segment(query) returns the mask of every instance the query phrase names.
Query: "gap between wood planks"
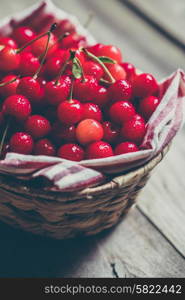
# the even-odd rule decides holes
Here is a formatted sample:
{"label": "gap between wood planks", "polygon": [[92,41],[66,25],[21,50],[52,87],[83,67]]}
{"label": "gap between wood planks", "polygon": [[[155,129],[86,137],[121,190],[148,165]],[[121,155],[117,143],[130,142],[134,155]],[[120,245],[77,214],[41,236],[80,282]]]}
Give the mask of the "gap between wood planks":
{"label": "gap between wood planks", "polygon": [[183,255],[183,254],[168,238],[160,229],[156,224],[157,223],[152,222],[152,221],[144,212],[138,205],[136,205],[136,209],[144,216],[142,217],[145,217],[150,224],[160,233],[163,237],[177,252],[181,257],[185,259],[185,255]]}
{"label": "gap between wood planks", "polygon": [[134,13],[141,18],[149,25],[152,27],[159,33],[179,48],[181,48],[184,52],[185,50],[185,43],[181,38],[177,37],[177,35],[171,31],[166,27],[160,24],[159,23],[159,22],[150,16],[139,6],[137,2],[135,2],[128,0],[120,0],[124,6],[125,5],[128,8]]}

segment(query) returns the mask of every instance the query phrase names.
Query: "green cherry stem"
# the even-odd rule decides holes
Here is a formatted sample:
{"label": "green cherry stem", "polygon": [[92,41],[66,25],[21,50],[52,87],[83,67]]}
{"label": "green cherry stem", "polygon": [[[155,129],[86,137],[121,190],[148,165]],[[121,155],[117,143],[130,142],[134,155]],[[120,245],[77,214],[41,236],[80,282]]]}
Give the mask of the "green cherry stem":
{"label": "green cherry stem", "polygon": [[82,49],[86,55],[99,64],[100,64],[103,69],[107,75],[109,77],[110,81],[109,83],[111,84],[115,83],[115,79],[114,78],[108,69],[105,65],[98,57],[91,53],[92,52],[86,51],[88,50],[84,48]]}
{"label": "green cherry stem", "polygon": [[82,76],[82,82],[85,82],[86,78],[85,80],[85,76],[83,68],[81,63],[79,59],[77,58],[79,57],[75,57],[75,59],[77,63],[81,70]]}
{"label": "green cherry stem", "polygon": [[16,81],[19,77],[18,75],[17,77],[9,81],[0,83],[0,87],[3,87]]}
{"label": "green cherry stem", "polygon": [[37,36],[37,37],[30,41],[20,48],[16,50],[17,53],[21,53],[24,49],[31,45],[38,40],[43,37],[47,35],[48,35],[49,31],[50,33],[52,32],[56,29],[57,25],[57,23],[55,23],[51,25],[50,30]]}

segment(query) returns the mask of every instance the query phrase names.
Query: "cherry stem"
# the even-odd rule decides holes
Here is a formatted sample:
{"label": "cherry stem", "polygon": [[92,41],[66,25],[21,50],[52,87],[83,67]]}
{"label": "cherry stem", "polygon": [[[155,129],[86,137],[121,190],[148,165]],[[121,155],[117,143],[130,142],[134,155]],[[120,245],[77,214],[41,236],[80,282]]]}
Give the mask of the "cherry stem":
{"label": "cherry stem", "polygon": [[105,65],[98,57],[91,53],[92,52],[87,51],[87,49],[83,48],[84,53],[89,57],[99,64],[100,64],[107,76],[109,77],[110,81],[109,83],[111,84],[115,83],[115,79],[114,78],[108,69]]}
{"label": "cherry stem", "polygon": [[83,68],[81,63],[79,59],[77,59],[79,58],[75,56],[76,61],[81,69],[82,75],[82,82],[85,82],[86,78],[85,80],[85,76]]}
{"label": "cherry stem", "polygon": [[[52,49],[58,42],[62,40],[70,34],[67,32],[65,33],[60,36],[59,37],[56,42],[52,45],[50,46],[48,50]],[[40,59],[42,56],[39,57],[39,58]]]}
{"label": "cherry stem", "polygon": [[3,134],[0,144],[0,156],[2,155],[3,145],[4,147],[4,142],[6,138],[8,132],[9,126],[10,128],[10,123],[11,119],[9,118],[7,121],[5,129],[3,133]]}
{"label": "cherry stem", "polygon": [[94,13],[92,12],[91,11],[88,15],[88,17],[86,21],[83,26],[83,27],[87,29],[91,23],[94,17]]}
{"label": "cherry stem", "polygon": [[49,43],[51,36],[51,31],[50,31],[46,34],[48,34],[47,42],[45,50],[43,54],[42,59],[40,63],[40,65],[38,69],[34,75],[33,77],[35,80],[38,76],[41,70],[45,60],[47,54],[49,49]]}
{"label": "cherry stem", "polygon": [[45,36],[52,32],[56,29],[57,25],[57,23],[55,23],[51,25],[50,30],[46,32],[41,34],[32,40],[30,41],[20,48],[16,50],[17,53],[21,53],[23,50],[32,44],[36,41]]}
{"label": "cherry stem", "polygon": [[74,83],[72,79],[70,92],[69,96],[69,100],[68,98],[69,102],[72,100],[73,96],[73,91]]}
{"label": "cherry stem", "polygon": [[0,87],[1,87],[5,86],[14,82],[18,79],[19,76],[17,76],[17,77],[9,81],[0,83]]}

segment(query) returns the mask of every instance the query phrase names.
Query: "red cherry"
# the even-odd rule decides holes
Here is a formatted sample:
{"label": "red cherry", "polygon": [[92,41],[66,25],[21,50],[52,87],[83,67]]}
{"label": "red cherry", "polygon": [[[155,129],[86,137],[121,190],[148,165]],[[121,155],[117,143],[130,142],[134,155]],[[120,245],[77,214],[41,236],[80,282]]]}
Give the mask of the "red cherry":
{"label": "red cherry", "polygon": [[143,117],[139,114],[135,114],[132,118],[132,120],[137,120],[141,121],[145,123],[145,121]]}
{"label": "red cherry", "polygon": [[118,144],[115,149],[114,154],[115,152],[115,155],[125,154],[126,153],[135,152],[139,151],[139,149],[136,145],[136,144],[129,142],[123,142],[119,144]]}
{"label": "red cherry", "polygon": [[133,142],[133,143],[137,144],[137,145],[141,143],[144,137],[146,131],[146,127],[144,122],[141,120],[137,120],[133,118],[124,123],[122,128],[121,131],[121,135],[124,139],[124,140]]}
{"label": "red cherry", "polygon": [[17,93],[21,94],[27,97],[30,101],[34,103],[34,102],[38,102],[40,99],[42,94],[41,87],[38,81],[32,77],[27,76],[29,77],[23,77],[20,81],[17,87]]}
{"label": "red cherry", "polygon": [[108,95],[108,91],[105,87],[98,85],[95,90],[93,100],[93,102],[99,106],[100,107],[104,106],[108,103],[109,99]]}
{"label": "red cherry", "polygon": [[86,76],[87,75],[94,76],[99,81],[103,76],[104,72],[101,66],[98,64],[92,61],[88,61],[83,64],[83,70]]}
{"label": "red cherry", "polygon": [[7,37],[0,37],[0,45],[9,46],[11,48],[17,49],[18,47],[17,43],[11,38]]}
{"label": "red cherry", "polygon": [[119,63],[123,62],[122,61],[122,55],[120,49],[118,47],[111,45],[104,45],[97,47],[96,52],[96,56],[105,56],[110,58],[118,62]]}
{"label": "red cherry", "polygon": [[6,72],[13,71],[17,69],[18,69],[20,62],[20,53],[19,55],[16,51],[16,49],[11,48],[7,46],[1,50],[0,51],[0,71]]}
{"label": "red cherry", "polygon": [[102,113],[100,109],[97,104],[91,103],[85,103],[83,106],[83,115],[82,119],[93,119],[99,121],[103,120],[102,119]]}
{"label": "red cherry", "polygon": [[57,109],[58,114],[58,118],[61,122],[65,124],[70,125],[77,123],[82,119],[83,113],[83,107],[81,103],[79,101],[75,99],[70,99],[72,100],[62,102],[58,107],[58,111]]}
{"label": "red cherry", "polygon": [[133,89],[134,95],[135,97],[139,97],[143,98],[151,95],[158,91],[158,84],[155,78],[150,74],[146,73],[143,73],[136,76],[135,76],[133,84]]}
{"label": "red cherry", "polygon": [[9,75],[5,76],[2,80],[2,83],[5,83],[13,80],[16,79],[16,80],[11,83],[8,84],[4,86],[0,87],[0,94],[4,97],[8,97],[12,95],[16,94],[16,90],[18,85],[20,81],[20,79],[16,77],[18,76],[11,74],[13,75]]}
{"label": "red cherry", "polygon": [[[126,79],[126,73],[124,69],[118,64],[106,64],[107,67],[109,71],[115,80],[119,80],[123,79],[122,80]],[[107,75],[106,74],[104,77],[107,81],[108,79]]]}
{"label": "red cherry", "polygon": [[39,68],[40,67],[40,63],[38,58],[34,56],[31,52],[22,52],[20,58],[19,73],[23,76],[33,76]]}
{"label": "red cherry", "polygon": [[117,139],[119,136],[119,134],[120,128],[117,126],[108,121],[107,121],[103,123],[103,127],[104,133],[103,140],[109,143],[114,143]]}
{"label": "red cherry", "polygon": [[34,138],[40,138],[45,136],[48,135],[51,129],[50,123],[47,119],[40,115],[32,115],[26,120],[25,124],[25,128],[27,132],[31,134]]}
{"label": "red cherry", "polygon": [[126,80],[119,80],[110,86],[108,90],[110,98],[111,99],[115,101],[130,100],[130,99],[132,95],[132,88],[130,83]]}
{"label": "red cherry", "polygon": [[148,120],[151,116],[157,107],[159,105],[160,101],[157,97],[153,96],[149,96],[149,97],[142,99],[139,105],[139,111],[141,114],[145,119],[146,120]]}
{"label": "red cherry", "polygon": [[124,62],[126,63],[122,63],[121,65],[124,69],[126,72],[126,78],[128,81],[132,81],[133,80],[135,75],[136,75],[136,70],[133,64],[132,64],[128,62]]}
{"label": "red cherry", "polygon": [[107,143],[102,141],[98,141],[91,144],[87,147],[86,154],[86,158],[89,159],[97,159],[109,157],[114,155],[113,152],[111,145]]}
{"label": "red cherry", "polygon": [[79,145],[75,144],[66,144],[62,146],[61,146],[58,151],[58,156],[65,159],[75,161],[79,161],[83,160],[84,156],[84,151]]}
{"label": "red cherry", "polygon": [[98,53],[100,50],[104,45],[100,43],[94,45],[93,46],[87,47],[87,50],[96,56],[98,56]]}
{"label": "red cherry", "polygon": [[75,79],[73,89],[74,97],[78,99],[82,102],[90,102],[94,100],[96,91],[98,84],[98,82],[95,77],[91,76],[86,76],[84,82],[80,80],[82,79]]}
{"label": "red cherry", "polygon": [[[45,37],[40,38],[31,45],[31,47],[33,54],[37,57],[41,56],[44,52],[45,51],[48,38],[48,36],[43,36]],[[48,57],[54,53],[57,50],[58,46],[57,39],[51,32],[51,36],[49,42],[49,49],[46,57]]]}
{"label": "red cherry", "polygon": [[134,106],[129,102],[125,101],[121,101],[114,103],[110,108],[109,113],[111,120],[116,123],[121,124],[126,121],[132,118],[135,114],[136,113],[135,110]]}
{"label": "red cherry", "polygon": [[20,46],[21,46],[27,43],[32,40],[36,37],[36,35],[32,29],[30,27],[22,26],[23,27],[19,27],[15,29],[14,30],[12,35],[16,41],[19,45]]}
{"label": "red cherry", "polygon": [[66,125],[59,123],[61,122],[55,122],[52,128],[51,136],[55,143],[60,144],[64,141],[67,142],[75,142],[76,140],[76,130],[74,125]]}
{"label": "red cherry", "polygon": [[28,117],[31,113],[31,105],[28,99],[21,95],[15,94],[17,95],[13,95],[5,99],[2,110],[5,115],[9,115],[14,117],[18,120],[22,121],[28,118]]}
{"label": "red cherry", "polygon": [[101,124],[97,121],[92,119],[87,119],[82,121],[78,124],[78,125],[76,129],[76,136],[79,143],[83,145],[91,143],[97,141],[101,140],[103,137],[103,128]]}
{"label": "red cherry", "polygon": [[46,139],[42,139],[36,142],[34,148],[34,154],[37,155],[41,155],[54,156],[56,152],[54,145],[53,145],[49,139],[45,138]]}
{"label": "red cherry", "polygon": [[75,26],[73,25],[69,19],[65,19],[61,20],[58,24],[57,22],[57,27],[55,31],[55,35],[59,37],[66,33],[74,33],[76,30]]}
{"label": "red cherry", "polygon": [[63,77],[62,75],[58,81],[59,82],[53,81],[48,82],[45,86],[45,97],[48,103],[52,105],[56,106],[67,99],[69,97],[71,86],[71,80],[69,76],[63,75]]}
{"label": "red cherry", "polygon": [[86,45],[86,37],[78,34],[75,32],[66,37],[61,41],[60,45],[62,49],[74,48],[85,47]]}
{"label": "red cherry", "polygon": [[33,141],[32,137],[28,134],[24,132],[16,132],[10,139],[10,149],[13,153],[14,152],[22,154],[30,154],[32,152],[33,146]]}
{"label": "red cherry", "polygon": [[51,57],[47,60],[47,61],[45,65],[45,72],[46,76],[50,77],[48,78],[53,78],[57,76],[59,73],[61,69],[63,63],[62,59],[57,56]]}

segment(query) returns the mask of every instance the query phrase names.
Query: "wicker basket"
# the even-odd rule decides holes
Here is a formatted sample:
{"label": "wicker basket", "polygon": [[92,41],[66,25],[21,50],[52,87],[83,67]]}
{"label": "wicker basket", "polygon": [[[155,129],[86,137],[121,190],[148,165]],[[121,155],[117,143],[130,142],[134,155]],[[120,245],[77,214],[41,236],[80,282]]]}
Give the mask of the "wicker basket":
{"label": "wicker basket", "polygon": [[9,224],[33,233],[51,237],[57,239],[70,238],[79,235],[91,235],[96,234],[107,228],[109,228],[116,224],[135,202],[137,195],[146,183],[150,174],[152,169],[159,163],[170,147],[168,146],[156,157],[143,166],[138,168],[123,175],[112,178],[106,183],[97,187],[89,188],[77,193],[72,193],[46,192],[41,187],[42,182],[28,182],[23,185],[23,181],[21,181],[12,177],[3,175],[0,176],[0,219]]}

